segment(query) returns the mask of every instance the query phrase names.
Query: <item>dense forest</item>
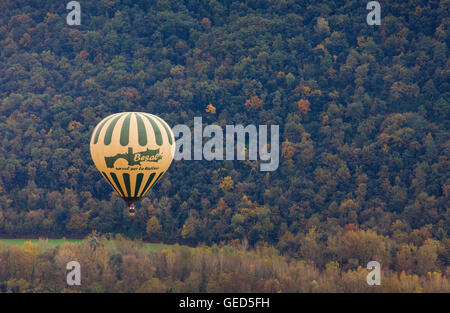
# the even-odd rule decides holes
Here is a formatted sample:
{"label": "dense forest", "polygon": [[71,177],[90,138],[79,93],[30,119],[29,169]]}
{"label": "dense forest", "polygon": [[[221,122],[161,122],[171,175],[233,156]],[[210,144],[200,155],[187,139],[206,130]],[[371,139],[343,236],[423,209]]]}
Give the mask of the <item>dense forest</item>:
{"label": "dense forest", "polygon": [[[102,234],[119,234],[134,239],[191,245],[223,246],[238,241],[253,249],[269,247],[285,258],[278,265],[288,271],[307,271],[312,278],[301,289],[311,291],[320,279],[313,266],[326,271],[336,265],[356,277],[369,260],[378,258],[386,270],[422,275],[448,275],[450,254],[449,224],[450,182],[450,63],[448,51],[450,16],[450,0],[383,1],[381,26],[368,26],[366,1],[335,1],[282,0],[278,1],[125,0],[81,1],[81,26],[67,26],[67,1],[3,0],[0,4],[0,237],[56,237],[83,238],[94,230]],[[172,126],[179,124],[193,125],[194,116],[202,116],[204,124],[280,125],[280,167],[274,172],[260,172],[258,161],[174,161],[164,178],[138,205],[136,217],[129,217],[121,200],[94,167],[89,154],[89,140],[94,127],[104,116],[121,111],[144,111],[160,116]],[[261,274],[265,281],[246,279],[242,290],[271,290],[294,291],[282,272]],[[164,288],[164,277],[183,282],[191,275],[182,270],[176,274],[165,274],[141,288]],[[202,284],[179,287],[184,290],[217,290],[202,277]],[[35,253],[33,257],[59,261],[57,255]],[[211,247],[198,252],[216,260]],[[193,267],[203,266],[199,259],[192,260]],[[156,259],[169,257],[160,251]],[[234,277],[224,275],[223,280],[232,281]],[[134,261],[138,252],[127,256]],[[181,250],[170,260],[176,261]]]}
{"label": "dense forest", "polygon": [[[108,239],[92,234],[81,244],[67,243],[56,248],[49,246],[49,242],[45,240],[35,243],[28,241],[22,247],[14,246],[5,251],[0,242],[0,292],[16,293],[21,292],[124,292],[128,293],[169,292],[173,293],[184,292],[194,293],[203,292],[238,292],[242,293],[255,292],[385,292],[449,292],[450,282],[441,273],[431,272],[424,274],[398,273],[387,268],[382,269],[382,283],[378,286],[369,286],[366,281],[368,270],[360,266],[354,269],[342,268],[337,261],[329,262],[323,270],[317,268],[312,262],[282,257],[275,248],[264,245],[256,245],[255,249],[249,252],[246,243],[233,242],[220,248],[216,245],[191,248],[184,246],[174,245],[151,251],[139,240],[129,241],[120,236]],[[68,286],[66,282],[66,263],[77,259],[81,265],[80,285]]]}

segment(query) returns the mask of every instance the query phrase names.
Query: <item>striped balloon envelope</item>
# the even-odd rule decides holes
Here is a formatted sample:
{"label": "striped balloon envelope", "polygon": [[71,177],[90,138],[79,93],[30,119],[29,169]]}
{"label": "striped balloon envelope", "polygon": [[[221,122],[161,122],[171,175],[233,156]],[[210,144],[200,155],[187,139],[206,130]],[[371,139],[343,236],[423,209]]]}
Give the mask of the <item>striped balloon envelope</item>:
{"label": "striped balloon envelope", "polygon": [[94,129],[90,143],[90,150],[93,161],[97,169],[113,188],[125,201],[129,207],[134,207],[133,203],[140,200],[161,178],[168,169],[173,159],[175,151],[175,145],[174,136],[171,129],[165,121],[154,115],[141,112],[124,112],[111,115],[103,119]]}

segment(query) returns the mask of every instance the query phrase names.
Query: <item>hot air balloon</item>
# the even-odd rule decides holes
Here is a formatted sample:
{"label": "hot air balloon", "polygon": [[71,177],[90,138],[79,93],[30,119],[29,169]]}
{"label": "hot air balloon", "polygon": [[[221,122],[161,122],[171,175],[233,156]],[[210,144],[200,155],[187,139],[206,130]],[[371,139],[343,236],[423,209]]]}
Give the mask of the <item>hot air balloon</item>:
{"label": "hot air balloon", "polygon": [[135,202],[139,201],[161,178],[168,169],[173,159],[175,151],[175,145],[174,136],[171,129],[165,121],[154,115],[141,112],[124,112],[111,115],[103,119],[94,129],[90,143],[90,150],[93,161],[96,167],[111,186],[126,202],[130,217],[135,215]]}

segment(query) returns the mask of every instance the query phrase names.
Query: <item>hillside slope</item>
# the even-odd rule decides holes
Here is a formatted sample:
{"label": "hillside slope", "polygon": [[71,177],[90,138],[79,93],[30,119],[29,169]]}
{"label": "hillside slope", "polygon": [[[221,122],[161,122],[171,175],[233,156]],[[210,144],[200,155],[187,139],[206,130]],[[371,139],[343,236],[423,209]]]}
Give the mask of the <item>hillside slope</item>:
{"label": "hillside slope", "polygon": [[[363,255],[368,258],[382,252],[364,251],[365,230],[371,230],[393,242],[391,268],[415,272],[423,271],[418,262],[401,262],[429,254],[431,262],[424,268],[445,271],[449,261],[450,146],[449,126],[450,64],[448,52],[449,1],[383,1],[381,26],[368,26],[365,21],[368,11],[362,1],[167,1],[82,1],[82,26],[67,26],[65,1],[5,0],[0,6],[0,235],[83,236],[94,230],[104,233],[121,233],[130,237],[193,244],[248,240],[250,246],[263,242],[277,247],[282,253],[311,260],[322,266],[335,259],[351,267],[356,266],[353,255]],[[159,115],[171,125],[182,124],[192,125],[194,116],[202,116],[205,124],[280,125],[281,155],[280,167],[274,172],[260,172],[257,162],[225,161],[175,161],[161,182],[141,203],[136,218],[126,217],[123,204],[95,169],[89,155],[89,139],[94,126],[106,115],[121,111],[144,111]],[[344,234],[350,236],[347,248],[322,251]]]}

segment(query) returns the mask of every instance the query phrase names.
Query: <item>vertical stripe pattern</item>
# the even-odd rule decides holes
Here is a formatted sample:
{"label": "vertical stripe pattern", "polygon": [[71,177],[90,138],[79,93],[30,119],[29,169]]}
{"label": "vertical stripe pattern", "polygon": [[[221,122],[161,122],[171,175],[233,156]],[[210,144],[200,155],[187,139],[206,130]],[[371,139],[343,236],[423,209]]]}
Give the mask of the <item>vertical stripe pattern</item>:
{"label": "vertical stripe pattern", "polygon": [[172,131],[165,121],[154,115],[142,112],[124,112],[114,114],[106,117],[94,128],[90,143],[92,159],[102,175],[119,195],[126,200],[136,201],[144,196],[161,178],[167,170],[172,161],[175,149],[175,142]]}

